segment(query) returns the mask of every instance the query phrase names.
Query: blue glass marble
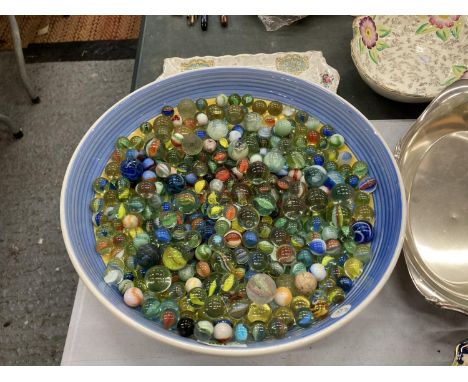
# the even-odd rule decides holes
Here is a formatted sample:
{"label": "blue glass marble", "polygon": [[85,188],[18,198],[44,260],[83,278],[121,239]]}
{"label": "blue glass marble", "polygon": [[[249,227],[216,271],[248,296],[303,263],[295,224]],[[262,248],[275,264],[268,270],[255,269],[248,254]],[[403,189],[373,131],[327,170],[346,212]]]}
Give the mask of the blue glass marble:
{"label": "blue glass marble", "polygon": [[148,170],[153,168],[155,166],[155,162],[152,158],[146,157],[142,162],[144,170]]}
{"label": "blue glass marble", "polygon": [[250,248],[256,247],[258,243],[258,237],[256,233],[256,232],[249,230],[247,231],[245,231],[242,236],[242,241],[245,247]]}
{"label": "blue glass marble", "polygon": [[206,223],[208,222],[205,222],[205,224],[203,228],[201,230],[202,238],[202,242],[206,242],[214,233],[215,232],[214,228],[215,227]]}
{"label": "blue glass marble", "polygon": [[236,341],[242,343],[247,341],[248,337],[248,330],[247,326],[243,323],[239,323],[235,326],[234,331],[234,337]]}
{"label": "blue glass marble", "polygon": [[336,283],[337,285],[338,286],[346,292],[346,293],[350,291],[353,285],[353,281],[348,277],[347,276],[343,276],[339,278],[338,279]]}
{"label": "blue glass marble", "polygon": [[312,218],[312,228],[313,232],[321,232],[323,228],[324,221],[323,220],[320,216],[316,216]]}
{"label": "blue glass marble", "polygon": [[135,149],[128,149],[126,153],[126,159],[137,159],[139,155],[139,151]]}
{"label": "blue glass marble", "polygon": [[198,178],[196,174],[192,173],[188,173],[185,177],[185,181],[190,185],[194,185],[197,182]]}
{"label": "blue glass marble", "polygon": [[323,166],[325,159],[323,155],[319,154],[315,154],[313,160],[315,165]]}
{"label": "blue glass marble", "polygon": [[328,175],[328,177],[325,182],[324,185],[329,188],[331,189],[332,188],[337,184],[341,184],[345,183],[345,180],[343,176],[340,172],[336,171],[329,171],[327,175]]}
{"label": "blue glass marble", "polygon": [[335,131],[333,127],[328,125],[324,125],[321,130],[321,134],[325,136],[326,137],[331,137],[334,133],[335,135]]}
{"label": "blue glass marble", "polygon": [[142,177],[143,180],[154,182],[156,181],[157,177],[155,172],[150,170],[147,170],[143,172]]}
{"label": "blue glass marble", "polygon": [[337,264],[342,267],[343,267],[345,262],[349,259],[349,256],[346,254],[341,255],[338,259],[337,262]]}
{"label": "blue glass marble", "polygon": [[202,139],[205,139],[207,135],[206,131],[202,130],[197,130],[196,133],[197,136]]}
{"label": "blue glass marble", "polygon": [[236,125],[230,130],[233,131],[238,131],[241,135],[242,137],[244,133],[244,129],[242,125],[236,124],[238,125]]}
{"label": "blue glass marble", "polygon": [[179,193],[184,190],[185,184],[185,180],[183,176],[179,174],[170,174],[166,179],[166,189],[169,194],[174,194]]}
{"label": "blue glass marble", "polygon": [[142,163],[138,160],[134,159],[126,159],[121,163],[120,170],[122,175],[130,181],[138,181],[141,176],[144,170]]}
{"label": "blue glass marble", "polygon": [[171,232],[166,228],[162,227],[155,229],[155,237],[157,242],[162,244],[166,244],[170,242],[172,237],[171,236]]}
{"label": "blue glass marble", "polygon": [[97,213],[92,215],[92,221],[95,226],[100,226],[101,222],[101,220],[103,213],[102,211],[101,211]]}
{"label": "blue glass marble", "polygon": [[295,314],[295,320],[297,325],[304,328],[311,326],[314,320],[313,314],[312,313],[309,309],[305,308],[300,308]]}
{"label": "blue glass marble", "polygon": [[354,238],[355,242],[360,244],[365,243],[372,241],[374,235],[374,231],[372,226],[369,222],[360,220],[362,221],[356,221],[351,227],[354,233]]}
{"label": "blue glass marble", "polygon": [[163,106],[161,110],[161,114],[165,115],[163,116],[172,117],[174,114],[174,108],[171,106]]}
{"label": "blue glass marble", "polygon": [[257,272],[251,269],[250,269],[248,270],[247,270],[244,277],[246,282],[250,280],[250,278],[251,278],[259,272]]}
{"label": "blue glass marble", "polygon": [[359,182],[359,177],[353,174],[351,175],[349,175],[346,179],[346,183],[350,185],[351,187],[356,188],[358,186]]}
{"label": "blue glass marble", "polygon": [[134,279],[134,274],[132,272],[128,272],[124,274],[124,279],[130,280],[133,281]]}
{"label": "blue glass marble", "polygon": [[166,212],[171,210],[171,206],[169,202],[163,202],[161,205],[162,211]]}
{"label": "blue glass marble", "polygon": [[322,256],[325,254],[326,250],[326,244],[324,240],[320,239],[314,239],[308,244],[311,251],[314,255],[318,256]]}

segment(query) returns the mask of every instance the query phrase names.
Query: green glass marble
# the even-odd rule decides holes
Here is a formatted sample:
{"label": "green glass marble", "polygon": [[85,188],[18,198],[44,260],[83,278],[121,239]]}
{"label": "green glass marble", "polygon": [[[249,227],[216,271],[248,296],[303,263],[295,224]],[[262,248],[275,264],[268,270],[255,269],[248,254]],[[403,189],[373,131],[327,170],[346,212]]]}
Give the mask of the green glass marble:
{"label": "green glass marble", "polygon": [[293,130],[293,126],[290,120],[286,119],[281,119],[276,122],[276,123],[273,129],[274,134],[279,137],[285,137],[289,135],[292,131]]}
{"label": "green glass marble", "polygon": [[170,271],[166,267],[160,266],[154,266],[147,271],[145,275],[145,281],[147,288],[151,291],[159,293],[166,291],[171,286],[172,280],[172,276]]}
{"label": "green glass marble", "polygon": [[352,166],[352,173],[360,178],[364,177],[368,172],[368,166],[365,162],[358,160]]}

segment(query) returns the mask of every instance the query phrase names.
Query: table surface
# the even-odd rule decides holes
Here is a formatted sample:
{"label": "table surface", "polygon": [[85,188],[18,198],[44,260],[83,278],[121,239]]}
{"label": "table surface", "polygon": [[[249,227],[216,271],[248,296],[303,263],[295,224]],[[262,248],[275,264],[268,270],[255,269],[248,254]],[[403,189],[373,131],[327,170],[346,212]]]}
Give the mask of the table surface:
{"label": "table surface", "polygon": [[417,118],[425,108],[425,104],[406,104],[389,100],[375,93],[360,77],[351,58],[350,43],[352,36],[352,16],[309,16],[291,25],[274,32],[267,32],[264,26],[257,16],[229,16],[229,27],[221,28],[217,15],[209,17],[209,26],[206,32],[202,31],[199,24],[200,18],[195,26],[188,28],[185,16],[148,16],[143,19],[132,85],[132,89],[138,88],[156,79],[162,72],[164,58],[173,57],[213,56],[230,55],[245,53],[267,53],[316,50],[322,51],[328,64],[337,69],[341,78],[337,93],[355,106],[369,119],[402,119]]}
{"label": "table surface", "polygon": [[[349,323],[330,335],[313,344],[290,352],[259,357],[237,358],[230,358],[201,355],[186,351],[161,343],[134,330],[118,319],[102,305],[98,301],[81,282],[79,283],[61,365],[448,365],[452,361],[455,344],[462,339],[467,337],[468,318],[460,313],[440,309],[427,302],[416,290],[407,271],[403,256],[401,256],[393,273],[381,292],[369,306]],[[411,124],[412,120],[393,120],[389,121],[373,121],[374,126],[381,132],[389,147],[393,148],[399,139],[407,130]]]}

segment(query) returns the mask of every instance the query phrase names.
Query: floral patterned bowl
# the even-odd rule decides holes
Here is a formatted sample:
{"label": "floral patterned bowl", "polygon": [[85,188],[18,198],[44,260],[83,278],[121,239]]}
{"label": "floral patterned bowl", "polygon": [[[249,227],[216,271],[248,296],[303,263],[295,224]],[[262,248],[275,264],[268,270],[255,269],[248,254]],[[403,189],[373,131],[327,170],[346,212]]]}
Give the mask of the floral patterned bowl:
{"label": "floral patterned bowl", "polygon": [[423,102],[428,102],[438,94],[446,87],[460,78],[468,78],[468,16],[359,16],[353,20],[353,38],[351,42],[351,52],[353,60],[363,80],[375,91],[383,96],[397,101],[414,103]]}

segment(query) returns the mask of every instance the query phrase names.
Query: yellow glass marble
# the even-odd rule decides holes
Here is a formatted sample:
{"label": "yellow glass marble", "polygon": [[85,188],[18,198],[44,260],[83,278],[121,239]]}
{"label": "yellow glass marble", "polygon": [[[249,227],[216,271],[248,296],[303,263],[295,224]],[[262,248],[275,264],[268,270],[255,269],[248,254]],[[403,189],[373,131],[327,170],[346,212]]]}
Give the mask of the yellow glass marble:
{"label": "yellow glass marble", "polygon": [[247,315],[247,320],[251,323],[252,323],[256,321],[260,321],[266,323],[268,322],[271,317],[272,312],[270,306],[267,304],[258,304],[252,303],[249,308]]}
{"label": "yellow glass marble", "polygon": [[359,260],[355,258],[349,258],[344,264],[344,270],[346,274],[350,279],[354,280],[362,274],[363,270],[363,263]]}
{"label": "yellow glass marble", "polygon": [[185,296],[184,296],[179,299],[178,304],[179,309],[182,313],[184,311],[188,311],[195,312],[196,311],[195,307],[191,304],[189,299]]}
{"label": "yellow glass marble", "polygon": [[240,225],[237,220],[238,219],[236,219],[232,221],[231,227],[232,229],[241,233],[245,231],[246,230],[242,227]]}
{"label": "yellow glass marble", "polygon": [[207,185],[207,181],[205,180],[200,180],[196,182],[194,186],[194,190],[197,194],[201,194],[205,189]]}
{"label": "yellow glass marble", "polygon": [[333,287],[328,293],[328,302],[331,304],[338,304],[344,301],[345,297],[345,293],[342,288],[338,287]]}
{"label": "yellow glass marble", "polygon": [[362,220],[367,221],[373,224],[375,214],[373,209],[368,205],[361,205],[356,207],[353,214],[353,218],[357,221],[358,220]]}
{"label": "yellow glass marble", "polygon": [[310,308],[310,300],[305,297],[301,295],[293,298],[291,302],[290,307],[293,313],[296,313],[299,309],[306,308]]}
{"label": "yellow glass marble", "polygon": [[229,141],[225,138],[224,137],[219,140],[219,144],[224,148],[228,148],[229,146]]}
{"label": "yellow glass marble", "polygon": [[163,263],[168,269],[173,271],[181,269],[187,264],[187,260],[184,257],[181,251],[180,252],[177,248],[170,246],[169,246],[164,250],[162,258],[163,262]]}
{"label": "yellow glass marble", "polygon": [[294,314],[290,308],[288,307],[280,307],[273,312],[273,317],[282,319],[290,329],[293,326],[295,321]]}
{"label": "yellow glass marble", "polygon": [[198,307],[203,306],[204,306],[207,298],[207,294],[205,290],[200,287],[196,287],[189,291],[189,299],[191,303],[192,304]]}

